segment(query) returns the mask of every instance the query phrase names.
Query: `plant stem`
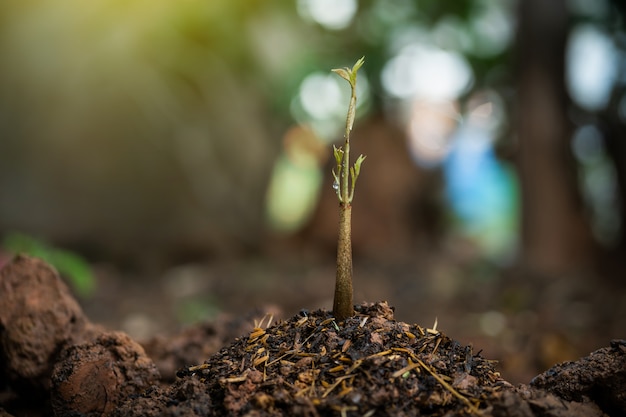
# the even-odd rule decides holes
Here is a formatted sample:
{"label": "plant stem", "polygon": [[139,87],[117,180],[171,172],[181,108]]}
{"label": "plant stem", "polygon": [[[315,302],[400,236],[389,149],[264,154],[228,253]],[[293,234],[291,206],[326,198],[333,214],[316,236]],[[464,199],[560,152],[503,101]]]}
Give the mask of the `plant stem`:
{"label": "plant stem", "polygon": [[341,151],[335,150],[335,156],[338,164],[337,168],[339,172],[334,177],[339,188],[337,192],[340,208],[337,259],[336,281],[333,305],[333,314],[338,321],[342,321],[354,315],[353,298],[352,273],[351,218],[352,202],[356,180],[359,174],[361,164],[364,158],[361,154],[354,167],[350,168],[350,135],[354,122],[356,110],[356,74],[365,59],[361,58],[352,69],[346,69],[332,70],[349,82],[351,86],[351,96],[348,110],[344,137],[345,141]]}
{"label": "plant stem", "polygon": [[337,257],[337,262],[336,281],[333,308],[333,312],[335,317],[338,321],[342,321],[354,315],[353,302],[352,269],[351,221],[351,204],[346,202],[340,204],[339,228]]}
{"label": "plant stem", "polygon": [[[356,90],[355,86],[352,86],[351,91],[351,95],[346,122],[346,127],[344,135],[345,141],[343,148],[344,153],[342,162],[341,173],[341,183],[342,211],[346,206],[350,207],[352,194],[349,187],[350,159],[350,135],[354,122],[356,110]],[[350,215],[347,218],[348,224],[350,221]],[[354,189],[354,181],[352,186]]]}

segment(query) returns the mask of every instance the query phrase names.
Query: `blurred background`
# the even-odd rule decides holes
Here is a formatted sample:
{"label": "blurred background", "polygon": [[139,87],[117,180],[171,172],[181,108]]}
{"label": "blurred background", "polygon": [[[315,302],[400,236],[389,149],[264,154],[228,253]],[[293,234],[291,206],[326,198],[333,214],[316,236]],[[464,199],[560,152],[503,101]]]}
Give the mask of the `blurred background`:
{"label": "blurred background", "polygon": [[353,154],[366,154],[353,211],[355,302],[385,300],[396,307],[396,319],[429,327],[438,319],[438,329],[499,361],[504,378],[522,383],[557,362],[574,359],[626,335],[626,205],[626,40],[624,3],[617,0],[473,0],[334,0],[260,1],[51,0],[35,2],[4,1],[0,6],[0,234],[3,240],[2,261],[21,250],[49,257],[69,279],[91,319],[142,338],[225,313],[242,314],[255,306],[274,305],[287,317],[300,310],[332,307],[338,211],[332,183],[332,144],[341,144],[350,86],[331,71],[367,57],[358,79],[358,114],[352,141]]}

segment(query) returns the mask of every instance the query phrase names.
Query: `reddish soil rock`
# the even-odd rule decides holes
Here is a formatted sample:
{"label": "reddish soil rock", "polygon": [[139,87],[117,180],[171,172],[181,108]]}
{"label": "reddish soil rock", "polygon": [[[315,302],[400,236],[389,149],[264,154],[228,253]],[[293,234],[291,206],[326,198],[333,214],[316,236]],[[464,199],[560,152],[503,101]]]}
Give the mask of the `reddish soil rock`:
{"label": "reddish soil rock", "polygon": [[141,393],[159,381],[159,374],[153,362],[145,354],[144,349],[125,334],[120,332],[103,333],[92,342],[68,346],[61,354],[52,374],[52,387],[51,394],[53,411],[56,416],[107,416],[122,401],[134,394]]}
{"label": "reddish soil rock", "polygon": [[56,356],[65,345],[84,340],[93,335],[96,330],[90,325],[80,307],[54,269],[41,260],[19,256],[0,270],[0,355],[6,377],[15,389],[22,390],[31,395],[48,389],[50,377]]}
{"label": "reddish soil rock", "polygon": [[0,407],[19,410],[18,415],[49,415],[53,410],[56,416],[83,415],[105,415],[115,408],[117,403],[131,395],[144,390],[160,379],[154,363],[145,355],[143,348],[123,333],[105,333],[103,329],[90,323],[55,270],[40,260],[19,256],[0,270],[0,398]]}

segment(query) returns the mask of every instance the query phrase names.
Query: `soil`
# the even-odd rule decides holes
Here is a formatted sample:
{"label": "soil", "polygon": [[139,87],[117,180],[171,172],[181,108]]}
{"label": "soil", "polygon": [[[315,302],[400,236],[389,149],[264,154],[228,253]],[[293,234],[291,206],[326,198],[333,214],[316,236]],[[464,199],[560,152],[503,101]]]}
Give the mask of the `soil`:
{"label": "soil", "polygon": [[497,371],[497,362],[483,357],[480,348],[465,345],[444,334],[435,324],[427,328],[394,320],[394,309],[383,302],[358,305],[355,316],[338,323],[327,310],[303,311],[281,321],[278,312],[255,311],[244,317],[222,317],[214,321],[202,323],[170,336],[159,335],[141,343],[121,332],[113,332],[90,322],[54,269],[37,259],[19,256],[0,269],[0,416],[419,416],[619,416],[626,415],[626,340],[617,340],[577,361],[558,364],[525,384],[511,385]]}

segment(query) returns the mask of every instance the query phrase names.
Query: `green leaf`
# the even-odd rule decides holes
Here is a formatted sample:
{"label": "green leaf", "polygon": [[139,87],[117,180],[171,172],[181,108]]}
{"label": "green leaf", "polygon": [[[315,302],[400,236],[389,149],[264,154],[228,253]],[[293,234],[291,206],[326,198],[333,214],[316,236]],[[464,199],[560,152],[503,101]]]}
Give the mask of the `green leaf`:
{"label": "green leaf", "polygon": [[365,56],[362,56],[355,64],[352,69],[352,72],[355,73],[361,68],[365,61]]}
{"label": "green leaf", "polygon": [[60,274],[69,278],[73,287],[80,296],[85,297],[89,297],[94,293],[96,285],[96,280],[89,264],[81,257],[69,251],[58,249],[49,251],[49,262],[56,267]]}
{"label": "green leaf", "polygon": [[340,167],[342,162],[343,156],[344,153],[342,148],[341,147],[337,148],[334,144],[333,147],[334,156],[338,166]]}
{"label": "green leaf", "polygon": [[354,167],[356,172],[356,176],[358,177],[360,173],[361,165],[363,163],[366,158],[367,157],[361,154],[357,159],[354,164]]}
{"label": "green leaf", "polygon": [[51,264],[65,278],[69,280],[70,284],[79,295],[86,298],[90,296],[94,293],[96,285],[96,279],[88,262],[78,255],[72,252],[50,246],[43,241],[28,235],[17,233],[11,233],[6,236],[1,245],[4,249],[14,253],[22,253],[39,258]]}
{"label": "green leaf", "polygon": [[351,85],[356,86],[356,82],[357,74],[358,70],[361,68],[365,61],[365,57],[363,56],[355,63],[351,71],[350,72],[350,78],[349,83],[350,81]]}
{"label": "green leaf", "polygon": [[361,68],[365,61],[365,57],[363,56],[353,65],[352,69],[346,68],[333,69],[330,71],[334,72],[350,83],[350,84],[354,89],[356,86],[357,71]]}
{"label": "green leaf", "polygon": [[333,69],[330,71],[334,72],[340,76],[347,81],[351,83],[351,74],[349,69],[347,68],[341,68],[337,69]]}

